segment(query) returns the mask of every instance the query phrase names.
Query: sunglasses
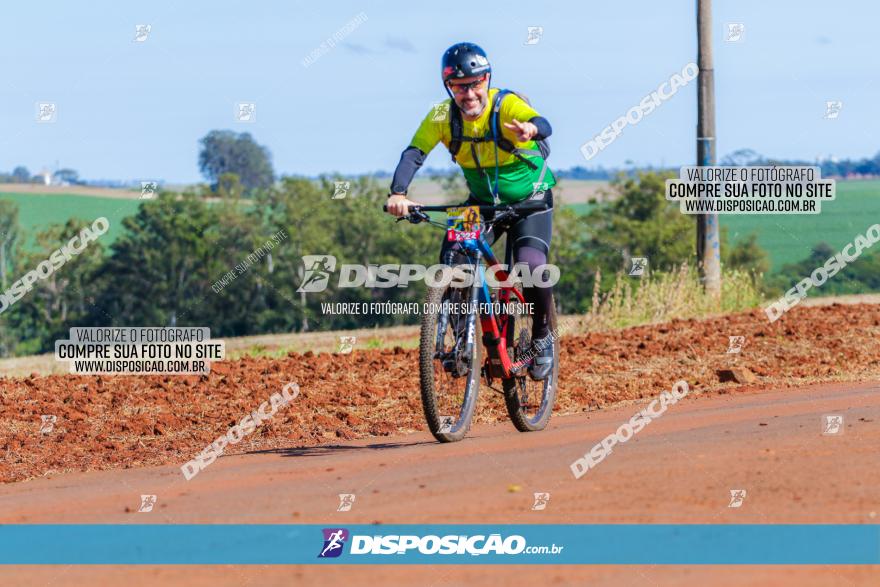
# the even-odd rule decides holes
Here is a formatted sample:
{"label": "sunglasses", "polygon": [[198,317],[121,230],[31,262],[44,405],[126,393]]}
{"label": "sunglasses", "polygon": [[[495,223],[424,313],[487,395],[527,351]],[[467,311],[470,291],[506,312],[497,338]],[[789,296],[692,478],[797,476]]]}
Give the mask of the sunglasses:
{"label": "sunglasses", "polygon": [[472,89],[476,91],[482,89],[485,85],[487,81],[486,75],[483,78],[466,84],[457,84],[447,83],[447,85],[454,94],[463,94]]}

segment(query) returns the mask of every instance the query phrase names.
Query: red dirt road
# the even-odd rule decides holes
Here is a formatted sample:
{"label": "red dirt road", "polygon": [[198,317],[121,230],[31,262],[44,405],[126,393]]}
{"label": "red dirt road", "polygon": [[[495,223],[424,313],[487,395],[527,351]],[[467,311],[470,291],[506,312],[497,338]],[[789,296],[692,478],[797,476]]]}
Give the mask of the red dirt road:
{"label": "red dirt road", "polygon": [[[417,350],[357,350],[350,355],[295,353],[283,358],[252,358],[214,363],[209,376],[106,376],[60,375],[0,379],[0,482],[5,483],[95,469],[131,468],[186,462],[284,386],[295,381],[303,390],[294,402],[226,452],[318,446],[358,439],[376,439],[424,430],[418,378]],[[810,308],[796,307],[772,325],[761,310],[701,320],[682,320],[585,335],[562,335],[559,392],[555,410],[556,416],[604,409],[622,402],[646,400],[684,378],[694,392],[728,394],[833,381],[880,381],[880,305],[862,304]],[[476,413],[476,423],[507,422],[501,397],[483,385]],[[728,353],[730,336],[745,338],[740,353]],[[50,433],[41,433],[41,416],[58,418]],[[721,374],[742,370],[738,383]]]}
{"label": "red dirt road", "polygon": [[[271,450],[221,458],[187,483],[176,466],[78,473],[0,486],[0,523],[424,523],[878,523],[880,474],[880,383],[860,382],[809,386],[794,390],[715,395],[693,392],[577,481],[568,465],[640,409],[633,404],[572,416],[555,416],[548,431],[519,435],[506,423],[477,425],[466,442],[439,446],[425,432],[316,447]],[[406,567],[136,567],[10,567],[2,569],[2,584],[97,585],[224,585],[228,584],[467,585],[504,582],[513,585],[654,585],[827,585],[880,583],[879,567],[533,567]],[[843,434],[823,436],[820,425],[824,414],[844,415]],[[141,494],[157,494],[157,505],[152,513],[136,513]],[[350,512],[337,512],[338,493],[355,493],[356,501]],[[533,492],[551,492],[548,509],[532,512]],[[745,489],[747,495],[740,508],[729,508],[730,489]],[[645,395],[655,398],[664,388],[651,389]]]}

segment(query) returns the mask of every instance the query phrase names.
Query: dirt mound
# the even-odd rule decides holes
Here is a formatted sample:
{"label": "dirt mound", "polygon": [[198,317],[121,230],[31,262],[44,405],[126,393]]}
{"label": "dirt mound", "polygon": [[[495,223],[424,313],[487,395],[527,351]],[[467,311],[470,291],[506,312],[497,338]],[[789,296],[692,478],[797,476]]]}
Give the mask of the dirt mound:
{"label": "dirt mound", "polygon": [[[424,428],[419,394],[417,350],[365,350],[346,355],[290,353],[285,359],[249,358],[214,365],[209,376],[36,376],[20,379],[0,378],[0,481],[11,482],[60,472],[164,464],[183,464],[291,381],[301,386],[299,396],[226,453],[321,444],[369,436],[382,436]],[[863,304],[796,308],[771,325],[762,310],[705,320],[684,320],[605,333],[562,337],[559,413],[586,411],[622,401],[655,396],[681,378],[695,391],[723,393],[830,380],[862,380],[880,377],[880,306]],[[506,419],[501,396],[483,386],[477,414],[478,422]],[[744,337],[740,352],[729,352],[732,336]],[[40,419],[43,415],[56,416],[50,432]]]}

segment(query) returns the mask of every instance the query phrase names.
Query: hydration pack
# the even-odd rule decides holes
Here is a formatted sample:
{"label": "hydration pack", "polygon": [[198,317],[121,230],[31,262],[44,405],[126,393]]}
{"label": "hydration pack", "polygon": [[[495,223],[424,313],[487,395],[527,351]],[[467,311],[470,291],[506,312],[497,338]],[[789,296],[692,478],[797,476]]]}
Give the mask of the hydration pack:
{"label": "hydration pack", "polygon": [[[472,137],[464,136],[462,116],[461,112],[455,101],[451,99],[450,112],[450,122],[451,138],[449,149],[453,162],[464,141],[470,143],[472,156],[481,175],[485,174],[476,153],[475,143],[490,142],[495,143],[496,147],[513,155],[533,170],[537,170],[537,165],[525,156],[540,156],[545,160],[544,167],[546,172],[546,159],[551,151],[547,139],[536,140],[539,150],[523,149],[515,147],[513,143],[502,135],[500,128],[500,111],[503,100],[508,94],[515,94],[529,104],[527,97],[510,90],[501,89],[496,94],[493,100],[489,129],[483,137]],[[543,171],[541,176],[543,180]]]}

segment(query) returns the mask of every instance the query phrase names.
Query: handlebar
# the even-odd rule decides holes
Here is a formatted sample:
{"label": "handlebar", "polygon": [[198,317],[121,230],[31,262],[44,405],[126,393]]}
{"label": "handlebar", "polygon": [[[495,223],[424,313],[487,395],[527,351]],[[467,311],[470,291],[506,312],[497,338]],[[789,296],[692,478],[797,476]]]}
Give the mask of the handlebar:
{"label": "handlebar", "polygon": [[[528,200],[512,204],[494,205],[484,205],[478,206],[481,215],[491,213],[506,212],[513,213],[539,211],[550,209],[547,202],[543,200]],[[459,208],[465,206],[464,204],[455,204],[453,205],[427,206],[422,205],[418,206],[410,206],[410,213],[409,217],[411,222],[413,217],[417,218],[421,218],[425,212],[445,212],[452,208]],[[383,207],[383,211],[387,213],[387,203]]]}

